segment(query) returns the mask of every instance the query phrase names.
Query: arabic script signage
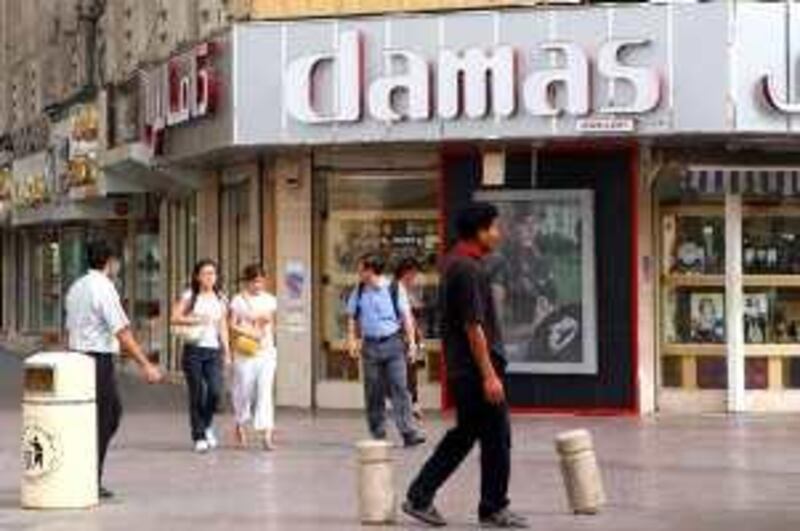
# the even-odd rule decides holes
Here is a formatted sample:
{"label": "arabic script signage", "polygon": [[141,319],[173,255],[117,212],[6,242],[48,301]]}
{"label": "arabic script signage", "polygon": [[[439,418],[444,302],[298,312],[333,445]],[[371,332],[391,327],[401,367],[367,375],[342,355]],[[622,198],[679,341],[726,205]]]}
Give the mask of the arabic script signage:
{"label": "arabic script signage", "polygon": [[218,99],[219,83],[213,67],[213,61],[218,47],[212,42],[205,42],[184,53],[173,57],[165,63],[146,73],[143,78],[144,122],[144,138],[152,147],[155,154],[162,154],[164,135],[167,129],[201,118],[209,116],[214,113]]}

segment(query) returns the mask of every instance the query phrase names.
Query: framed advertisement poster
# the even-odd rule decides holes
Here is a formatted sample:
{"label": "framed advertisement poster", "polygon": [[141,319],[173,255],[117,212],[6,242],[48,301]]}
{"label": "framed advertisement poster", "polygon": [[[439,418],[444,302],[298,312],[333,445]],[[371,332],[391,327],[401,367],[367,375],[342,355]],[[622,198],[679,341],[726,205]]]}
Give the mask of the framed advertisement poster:
{"label": "framed advertisement poster", "polygon": [[591,190],[521,190],[517,191],[489,191],[476,193],[476,199],[494,204],[499,209],[504,237],[501,247],[487,261],[503,333],[509,373],[536,374],[596,374],[598,369],[597,354],[594,236],[594,198]]}

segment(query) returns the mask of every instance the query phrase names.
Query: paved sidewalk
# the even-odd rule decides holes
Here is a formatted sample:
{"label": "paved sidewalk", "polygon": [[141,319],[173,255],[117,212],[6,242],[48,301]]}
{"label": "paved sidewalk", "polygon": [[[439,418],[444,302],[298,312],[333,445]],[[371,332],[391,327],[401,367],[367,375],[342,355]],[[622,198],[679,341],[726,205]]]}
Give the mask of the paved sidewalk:
{"label": "paved sidewalk", "polygon": [[[709,416],[652,420],[624,418],[514,418],[514,464],[511,491],[515,507],[530,517],[534,529],[639,531],[662,530],[796,530],[800,525],[800,457],[795,447],[800,433],[800,418],[782,416],[742,418]],[[0,529],[46,531],[235,529],[348,530],[357,528],[353,442],[366,434],[362,420],[356,415],[279,412],[279,451],[271,454],[226,448],[209,455],[194,455],[189,450],[182,389],[171,386],[148,388],[128,381],[124,386],[125,419],[109,460],[108,484],[120,493],[119,500],[88,512],[34,512],[18,510],[19,361],[0,354]],[[594,432],[611,504],[596,517],[575,517],[568,515],[551,440],[560,430],[587,425]],[[474,529],[479,475],[475,453],[443,491],[438,504],[455,529]],[[398,489],[402,489],[432,448],[428,445],[413,451],[396,450]],[[435,419],[426,426],[435,441],[447,423]],[[403,518],[398,528],[419,528]],[[229,417],[220,426],[229,426]]]}

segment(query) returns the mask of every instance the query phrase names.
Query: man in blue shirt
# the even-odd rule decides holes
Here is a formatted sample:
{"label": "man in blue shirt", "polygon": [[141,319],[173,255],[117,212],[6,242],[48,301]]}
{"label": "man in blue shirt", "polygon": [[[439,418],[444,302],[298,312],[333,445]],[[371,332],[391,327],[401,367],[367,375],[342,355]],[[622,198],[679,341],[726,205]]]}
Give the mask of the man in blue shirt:
{"label": "man in blue shirt", "polygon": [[426,438],[413,426],[411,402],[407,386],[407,357],[415,357],[415,348],[413,319],[406,291],[398,284],[389,282],[383,275],[384,263],[380,256],[369,254],[359,260],[359,283],[352,292],[347,303],[348,325],[348,352],[353,359],[362,358],[363,363],[365,398],[368,426],[373,438],[380,439],[386,438],[385,421],[385,400],[387,392],[391,401],[396,423],[406,447],[415,446],[424,442]]}

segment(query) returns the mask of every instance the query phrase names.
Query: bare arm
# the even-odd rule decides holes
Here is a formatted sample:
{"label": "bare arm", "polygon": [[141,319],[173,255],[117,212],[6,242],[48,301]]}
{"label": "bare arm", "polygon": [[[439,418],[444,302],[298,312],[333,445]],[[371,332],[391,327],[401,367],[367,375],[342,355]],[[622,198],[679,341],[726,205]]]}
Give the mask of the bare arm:
{"label": "bare arm", "polygon": [[351,316],[349,316],[347,322],[347,345],[348,353],[351,357],[356,358],[360,356],[360,349],[358,337],[358,326],[356,320]]}
{"label": "bare arm", "polygon": [[467,324],[466,330],[470,346],[471,354],[482,376],[484,393],[488,402],[496,404],[502,402],[505,398],[503,386],[492,364],[489,346],[482,325],[478,323]]}
{"label": "bare arm", "polygon": [[143,350],[135,339],[131,331],[130,327],[126,327],[118,331],[116,335],[124,353],[133,358],[141,370],[146,380],[151,383],[158,382],[162,377],[159,369],[153,364],[149,360]]}
{"label": "bare arm", "polygon": [[412,313],[410,311],[403,317],[403,327],[406,338],[406,342],[409,348],[408,351],[408,355],[413,358],[416,354],[417,346],[416,322]]}
{"label": "bare arm", "polygon": [[229,317],[228,322],[229,332],[238,335],[243,335],[257,340],[261,338],[263,334],[255,327],[248,324],[234,311],[229,311]]}
{"label": "bare arm", "polygon": [[219,323],[219,331],[221,342],[221,346],[223,353],[223,358],[226,363],[230,363],[232,359],[230,345],[230,336],[228,324],[228,312],[226,311]]}
{"label": "bare arm", "polygon": [[484,380],[494,377],[496,378],[496,373],[492,364],[488,344],[482,325],[476,323],[467,325],[467,334],[472,355],[480,371],[481,375]]}
{"label": "bare arm", "polygon": [[171,317],[170,322],[174,325],[181,325],[190,326],[200,324],[202,324],[202,319],[195,317],[187,316],[187,302],[182,298],[180,298],[174,302],[171,309]]}

